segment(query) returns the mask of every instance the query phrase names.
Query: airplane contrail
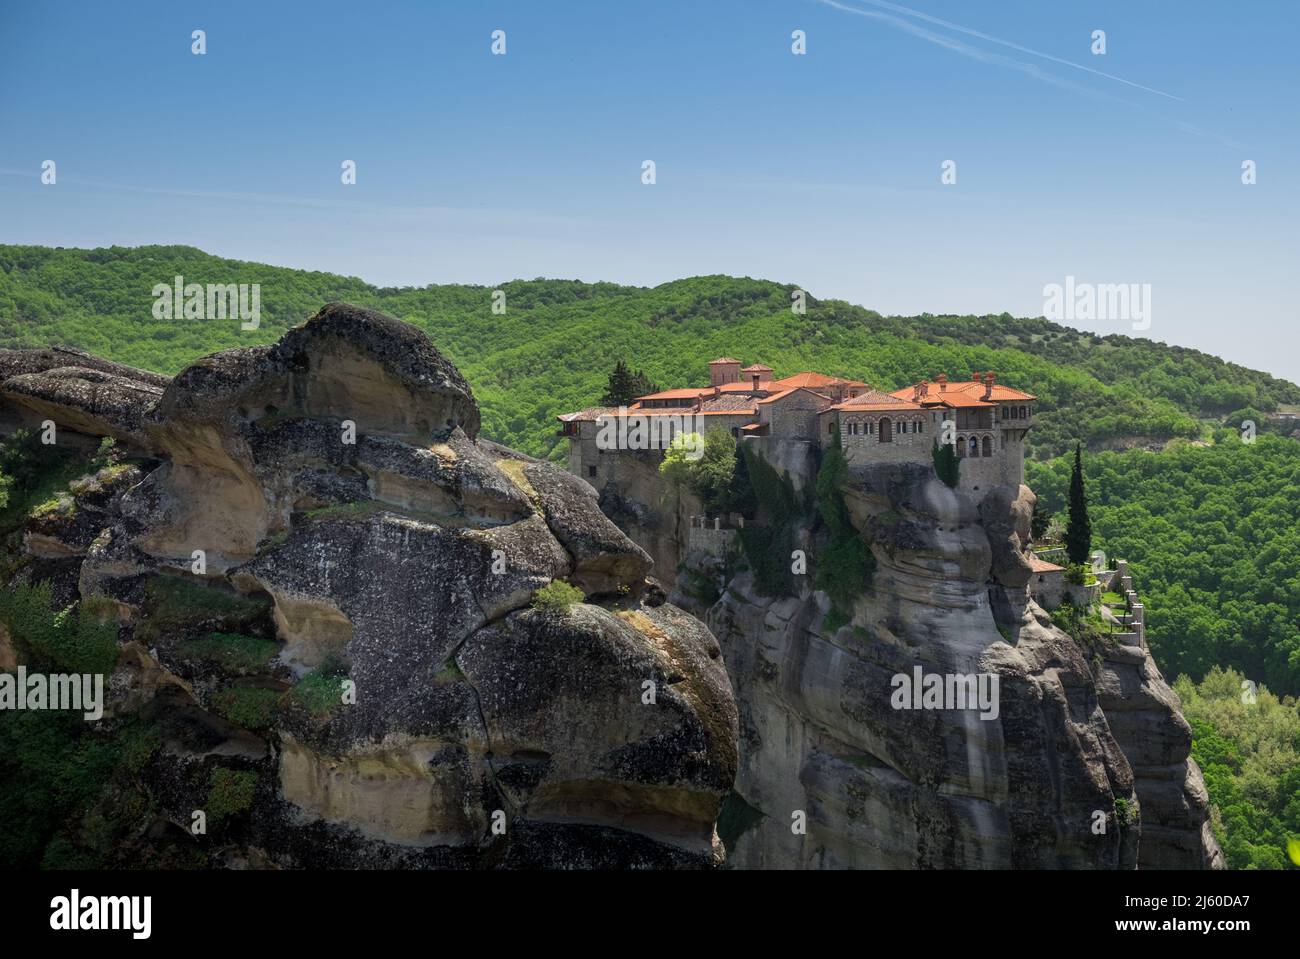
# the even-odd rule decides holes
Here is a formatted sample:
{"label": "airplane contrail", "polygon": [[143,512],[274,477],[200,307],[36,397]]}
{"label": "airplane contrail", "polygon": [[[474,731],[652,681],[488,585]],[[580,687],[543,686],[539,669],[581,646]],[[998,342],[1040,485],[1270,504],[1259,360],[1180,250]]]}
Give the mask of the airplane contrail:
{"label": "airplane contrail", "polygon": [[[1023,53],[1107,79],[1150,93],[1173,100],[1183,102],[1182,97],[1062,58],[995,37],[986,33],[970,28],[885,0],[860,0],[872,6],[916,19]],[[883,20],[925,39],[969,56],[974,55],[977,51],[930,32],[913,29],[905,22],[893,17],[854,7],[832,0],[817,0],[823,4],[842,11]]]}

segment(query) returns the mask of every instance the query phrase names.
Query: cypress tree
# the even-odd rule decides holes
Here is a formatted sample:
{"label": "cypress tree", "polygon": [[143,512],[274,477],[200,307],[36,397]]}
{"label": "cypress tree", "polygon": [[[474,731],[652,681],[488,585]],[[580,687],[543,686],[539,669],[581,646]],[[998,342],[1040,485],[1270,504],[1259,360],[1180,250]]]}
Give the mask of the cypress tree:
{"label": "cypress tree", "polygon": [[1075,458],[1070,483],[1068,505],[1068,519],[1065,535],[1065,540],[1067,555],[1072,564],[1083,564],[1088,561],[1091,549],[1091,528],[1087,508],[1086,492],[1081,460],[1081,445],[1076,443]]}
{"label": "cypress tree", "polygon": [[628,369],[624,361],[620,359],[609,376],[606,390],[601,400],[602,405],[614,407],[628,405],[638,395],[643,395],[636,392],[636,385],[632,374]]}
{"label": "cypress tree", "polygon": [[659,392],[659,387],[650,380],[642,371],[638,370],[632,374],[632,398]]}
{"label": "cypress tree", "polygon": [[951,488],[956,488],[959,481],[959,471],[960,461],[952,444],[940,444],[936,442],[933,446],[932,457],[937,476]]}
{"label": "cypress tree", "polygon": [[1036,501],[1031,518],[1031,539],[1035,542],[1040,542],[1047,532],[1050,526],[1052,518],[1041,499]]}
{"label": "cypress tree", "polygon": [[657,392],[658,389],[642,371],[631,372],[624,361],[620,359],[609,376],[606,390],[601,399],[601,405],[614,407],[629,405],[638,397]]}
{"label": "cypress tree", "polygon": [[816,497],[817,507],[826,528],[826,540],[818,558],[814,580],[817,587],[825,591],[832,602],[835,623],[844,624],[851,616],[854,599],[869,588],[876,566],[874,555],[853,524],[840,487],[848,476],[848,466],[838,431],[825,452],[816,481]]}
{"label": "cypress tree", "polygon": [[748,451],[743,443],[738,443],[736,452],[734,470],[729,489],[728,509],[741,514],[746,520],[754,520],[757,509],[757,499],[750,478],[748,464]]}

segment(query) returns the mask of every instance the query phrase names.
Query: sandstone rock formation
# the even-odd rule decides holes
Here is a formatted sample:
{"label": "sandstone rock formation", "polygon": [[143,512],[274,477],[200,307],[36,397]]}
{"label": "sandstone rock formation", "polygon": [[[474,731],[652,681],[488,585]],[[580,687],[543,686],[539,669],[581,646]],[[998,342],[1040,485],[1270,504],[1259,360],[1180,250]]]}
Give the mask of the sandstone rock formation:
{"label": "sandstone rock formation", "polygon": [[[1176,699],[1145,651],[1118,647],[1088,650],[1062,631],[1029,599],[1026,548],[1034,499],[1028,487],[991,489],[979,502],[944,485],[925,466],[897,465],[856,470],[843,492],[855,525],[871,546],[879,567],[846,626],[827,626],[827,598],[805,586],[799,596],[774,599],[758,596],[752,574],[695,554],[690,561],[697,574],[718,576],[721,598],[707,609],[679,585],[672,598],[705,618],[721,642],[740,706],[741,764],[732,804],[742,809],[731,829],[720,829],[730,845],[729,864],[736,867],[869,868],[1221,868],[1223,859],[1209,828],[1206,795]],[[895,676],[912,676],[997,676],[996,716],[972,708],[895,709]],[[806,819],[806,834],[792,831],[792,817]]]}
{"label": "sandstone rock formation", "polygon": [[[244,867],[702,867],[722,861],[739,868],[1196,868],[1222,865],[1179,704],[1145,650],[1076,641],[1029,599],[1026,547],[1034,495],[1025,487],[994,487],[978,499],[942,485],[928,466],[894,465],[856,471],[842,490],[854,525],[871,547],[878,569],[844,625],[835,626],[828,597],[805,584],[795,596],[761,597],[751,569],[686,550],[686,527],[698,504],[664,499],[654,465],[630,459],[619,488],[597,491],[563,471],[478,437],[479,411],[463,377],[417,330],[370,311],[334,304],[271,346],[227,350],[196,362],[172,380],[67,350],[0,351],[0,430],[56,422],[61,446],[97,450],[102,436],[115,437],[118,452],[89,459],[88,475],[26,521],[20,557],[0,557],[14,584],[50,581],[56,606],[77,603],[121,627],[105,722],[144,724],[157,744],[142,772],[156,817],[131,834],[123,864],[186,862],[197,847],[211,864]],[[896,676],[996,676],[996,709],[895,709]],[[560,578],[583,588],[588,600],[560,613],[531,606],[536,590]],[[776,463],[797,489],[811,489],[817,463],[802,454]],[[32,654],[0,627],[0,667]],[[210,811],[211,839],[197,842],[189,830],[194,810]],[[682,558],[689,568],[667,601],[649,572],[670,583]],[[817,544],[806,528],[797,541],[816,564]],[[706,601],[688,589],[700,579],[714,583]]]}
{"label": "sandstone rock formation", "polygon": [[0,427],[33,426],[50,419],[60,427],[91,439],[108,436],[139,447],[146,445],[141,422],[143,415],[157,401],[168,381],[166,377],[107,361],[75,349],[54,348],[35,350],[0,350]]}
{"label": "sandstone rock formation", "polygon": [[[229,350],[199,360],[170,381],[62,350],[0,354],[0,403],[11,426],[46,417],[78,435],[116,437],[135,458],[106,467],[53,511],[29,521],[21,580],[55,578],[62,601],[78,600],[124,623],[110,709],[158,728],[161,747],[148,768],[152,793],[175,830],[188,830],[193,810],[244,801],[240,812],[218,816],[240,848],[226,859],[289,866],[710,866],[722,861],[713,826],[736,773],[736,709],[717,642],[704,626],[643,587],[652,561],[601,513],[593,489],[558,468],[477,439],[479,409],[462,375],[415,328],[370,311],[334,303],[271,346]],[[583,589],[587,601],[559,611],[531,607],[535,592],[560,578]]]}

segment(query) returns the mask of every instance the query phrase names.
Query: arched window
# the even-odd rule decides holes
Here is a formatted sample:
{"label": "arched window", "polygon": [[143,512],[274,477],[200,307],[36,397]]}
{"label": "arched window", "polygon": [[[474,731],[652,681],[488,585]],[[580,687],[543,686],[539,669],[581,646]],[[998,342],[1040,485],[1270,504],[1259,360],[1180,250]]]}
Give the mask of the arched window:
{"label": "arched window", "polygon": [[834,435],[836,426],[835,422],[829,422],[828,425],[828,435]]}
{"label": "arched window", "polygon": [[957,436],[956,448],[957,456],[963,458],[966,456],[967,446],[965,442],[965,438],[961,436]]}
{"label": "arched window", "polygon": [[983,437],[982,444],[982,453],[984,457],[989,457],[993,455],[992,440],[990,436],[987,435]]}
{"label": "arched window", "polygon": [[923,427],[924,423],[923,420],[919,419],[915,421],[915,433],[923,433]]}
{"label": "arched window", "polygon": [[979,450],[978,437],[972,435],[969,439],[969,455],[972,457],[979,457]]}
{"label": "arched window", "polygon": [[892,424],[890,418],[886,417],[882,417],[880,421],[879,442],[883,443],[892,442]]}

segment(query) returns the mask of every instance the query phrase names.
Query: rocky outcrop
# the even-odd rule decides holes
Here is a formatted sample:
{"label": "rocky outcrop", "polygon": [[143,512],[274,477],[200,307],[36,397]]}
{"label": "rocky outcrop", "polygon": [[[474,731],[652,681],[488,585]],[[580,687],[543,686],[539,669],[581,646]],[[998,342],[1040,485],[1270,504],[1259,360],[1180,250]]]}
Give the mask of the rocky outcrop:
{"label": "rocky outcrop", "polygon": [[[1062,631],[1028,597],[1027,547],[1034,495],[1025,487],[995,487],[978,500],[941,484],[927,466],[895,465],[856,470],[842,491],[854,524],[871,547],[878,568],[845,625],[828,624],[829,601],[804,580],[796,596],[769,598],[759,595],[751,573],[733,564],[718,577],[719,600],[706,609],[682,588],[672,598],[705,617],[722,645],[740,708],[741,762],[732,806],[741,811],[723,832],[732,866],[804,868],[1106,868],[1214,867],[1223,862],[1209,829],[1203,782],[1188,756],[1189,738],[1172,694],[1144,652],[1135,657],[1117,648],[1100,657]],[[910,687],[928,676],[971,698],[923,700]],[[696,573],[717,575],[718,563],[702,556],[690,558]]]}
{"label": "rocky outcrop", "polygon": [[[111,712],[155,725],[162,745],[149,768],[152,791],[176,828],[188,829],[193,810],[215,805],[254,854],[234,858],[286,866],[713,866],[723,859],[714,826],[737,769],[736,709],[717,642],[704,626],[643,586],[652,561],[601,513],[594,489],[554,467],[478,439],[479,410],[463,377],[416,329],[371,311],[333,303],[274,345],[214,353],[162,384],[128,376],[86,356],[71,373],[46,352],[0,356],[5,393],[74,430],[128,438],[139,458],[115,463],[27,525],[29,555],[64,564],[63,588],[123,623]],[[559,579],[581,587],[585,603],[534,608],[534,594]],[[55,385],[71,383],[134,391],[118,410],[102,395],[59,393]]]}
{"label": "rocky outcrop", "polygon": [[[856,471],[842,490],[852,523],[874,553],[877,571],[845,615],[810,584],[824,538],[809,515],[791,537],[812,563],[791,596],[763,597],[744,561],[683,553],[687,517],[700,510],[687,496],[666,503],[653,465],[631,457],[622,482],[597,491],[560,469],[478,438],[479,410],[463,377],[418,331],[374,312],[333,304],[273,345],[220,352],[168,380],[69,351],[0,351],[0,425],[10,428],[52,418],[72,438],[117,437],[120,447],[26,521],[14,583],[51,582],[55,602],[121,625],[105,721],[147,728],[153,751],[141,770],[156,818],[124,848],[148,848],[148,861],[189,861],[193,812],[210,813],[209,863],[266,867],[707,867],[725,860],[736,868],[1196,868],[1222,865],[1179,705],[1145,650],[1074,638],[1028,598],[1030,490],[998,486],[977,497],[943,486],[929,466],[899,464]],[[816,464],[810,449],[776,449],[793,489],[812,490]],[[581,587],[586,602],[548,607],[533,597],[558,579]],[[0,629],[0,663],[17,663],[31,651]],[[668,598],[652,579],[652,558],[668,584],[683,558],[689,570]],[[944,696],[926,698],[931,676]]]}
{"label": "rocky outcrop", "polygon": [[1116,644],[1101,651],[1094,669],[1100,706],[1132,769],[1142,817],[1141,868],[1182,869],[1224,868],[1224,860],[1211,831],[1208,796],[1201,772],[1191,756],[1191,729],[1182,715],[1179,699],[1163,678],[1148,650]]}
{"label": "rocky outcrop", "polygon": [[92,438],[108,436],[143,450],[148,444],[141,422],[161,397],[168,378],[101,359],[78,350],[53,348],[36,350],[0,350],[0,427],[11,429],[21,426],[34,427],[48,420],[73,433]]}

